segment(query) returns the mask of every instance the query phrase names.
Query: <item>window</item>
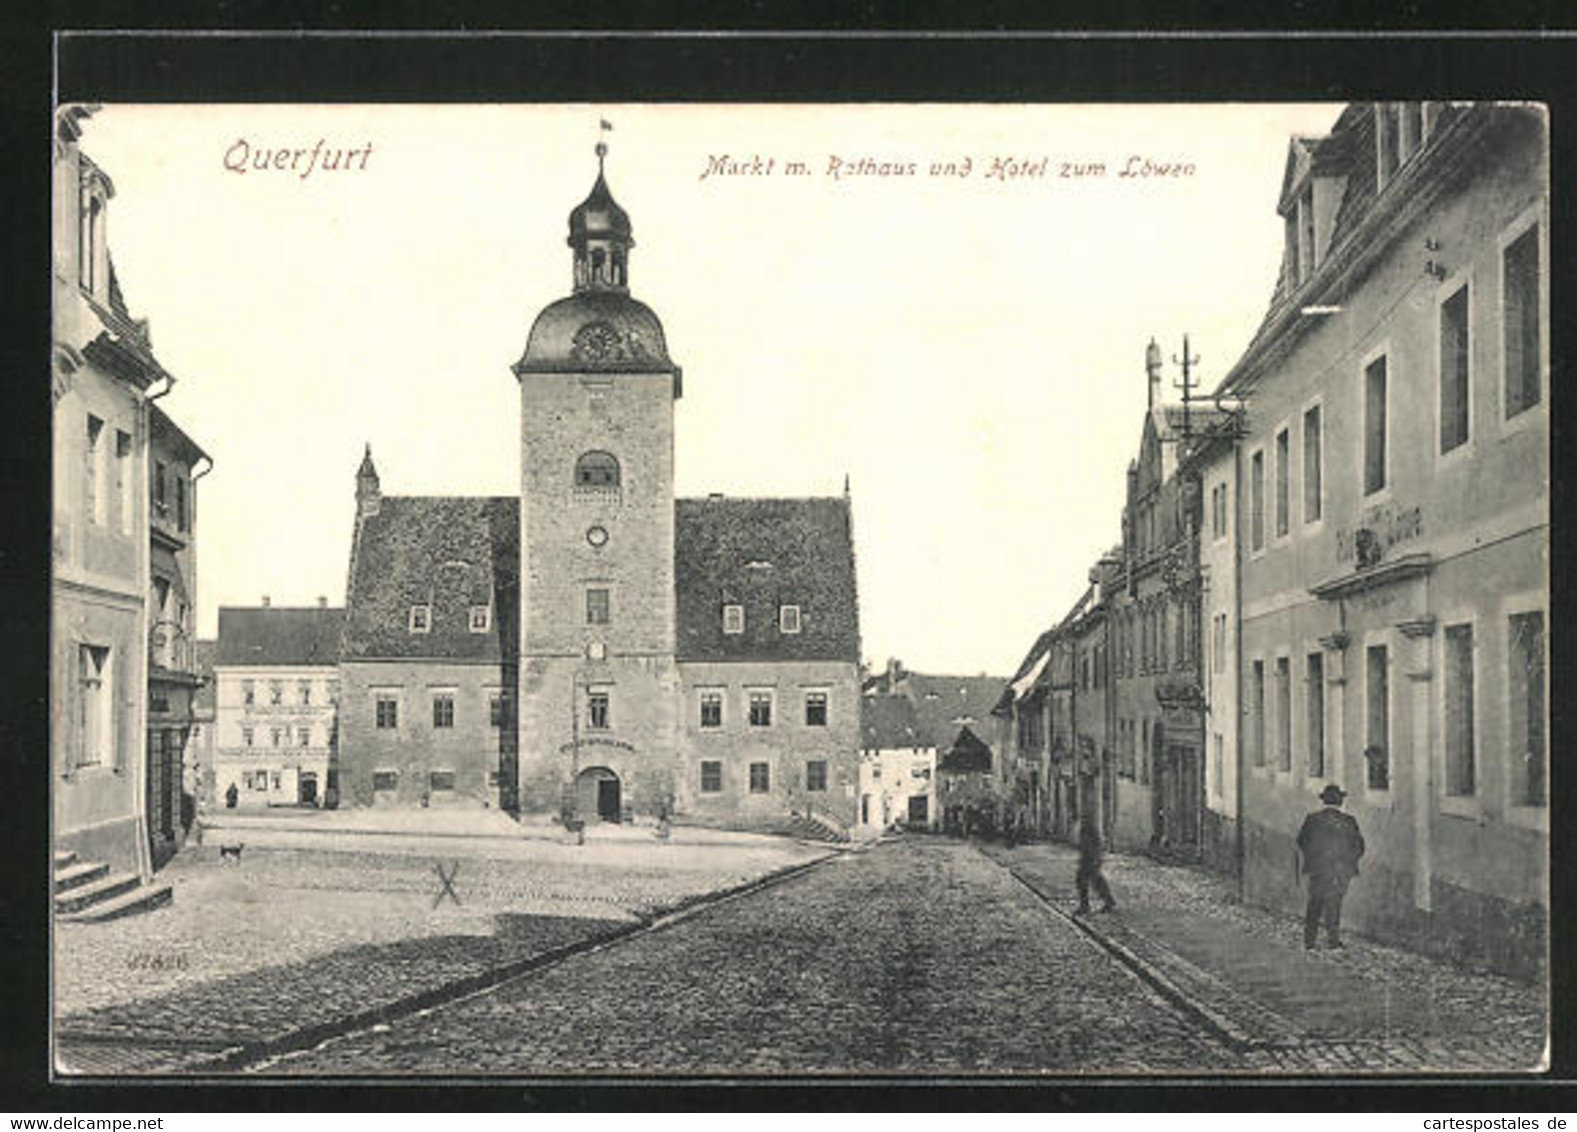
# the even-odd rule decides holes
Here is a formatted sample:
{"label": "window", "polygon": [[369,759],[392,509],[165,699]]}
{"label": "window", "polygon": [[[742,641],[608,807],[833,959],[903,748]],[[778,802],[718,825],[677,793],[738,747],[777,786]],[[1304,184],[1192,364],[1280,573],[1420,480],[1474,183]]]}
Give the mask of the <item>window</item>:
{"label": "window", "polygon": [[780,609],[780,631],[785,634],[798,634],[801,630],[801,613],[799,605],[783,605]]}
{"label": "window", "polygon": [[398,725],[398,698],[391,694],[376,694],[375,707],[375,723],[377,729],[396,729]]}
{"label": "window", "polygon": [[1277,537],[1285,537],[1289,532],[1290,500],[1290,444],[1289,431],[1285,428],[1278,431],[1275,438],[1275,532]]}
{"label": "window", "polygon": [[299,703],[304,706],[311,704],[312,685],[310,680],[300,680],[298,683],[298,693]]}
{"label": "window", "polygon": [[254,728],[250,726],[243,726],[241,730],[242,736],[243,746],[250,748],[254,745]]}
{"label": "window", "polygon": [[580,488],[605,488],[618,487],[620,483],[620,467],[616,458],[609,453],[597,451],[584,453],[578,460],[575,467],[575,487]]}
{"label": "window", "polygon": [[102,221],[103,203],[96,195],[90,195],[82,216],[79,232],[79,278],[82,286],[90,293],[97,294],[97,253],[100,241]]}
{"label": "window", "polygon": [[826,726],[828,717],[828,696],[826,692],[815,691],[805,693],[805,722],[807,726]]}
{"label": "window", "polygon": [[1423,104],[1417,102],[1401,103],[1399,107],[1398,128],[1399,163],[1404,164],[1421,148],[1424,137]]}
{"label": "window", "polygon": [[1389,694],[1388,649],[1384,644],[1367,647],[1365,677],[1367,701],[1365,760],[1366,764],[1366,783],[1369,790],[1383,791],[1389,789]]}
{"label": "window", "polygon": [[1285,253],[1286,276],[1289,287],[1296,285],[1304,277],[1299,252],[1299,233],[1297,209],[1295,205],[1284,217]]}
{"label": "window", "polygon": [[188,515],[187,482],[183,475],[177,475],[174,480],[176,519],[178,531],[186,532],[189,526]]}
{"label": "window", "polygon": [[1365,495],[1374,494],[1386,486],[1387,435],[1387,358],[1382,355],[1368,364],[1365,370],[1364,383],[1365,390],[1363,491]]}
{"label": "window", "polygon": [[297,731],[298,746],[305,748],[310,746],[311,734],[310,726],[298,726]]}
{"label": "window", "polygon": [[1439,411],[1440,449],[1441,454],[1452,451],[1468,441],[1470,428],[1468,289],[1464,284],[1440,305]]}
{"label": "window", "polygon": [[1283,656],[1275,659],[1276,694],[1277,766],[1282,772],[1290,772],[1292,764],[1291,755],[1291,711],[1290,658]]}
{"label": "window", "polygon": [[1317,252],[1315,240],[1315,222],[1312,184],[1305,187],[1299,199],[1298,212],[1300,227],[1300,254],[1301,278],[1305,278],[1312,273],[1317,261]]}
{"label": "window", "polygon": [[152,476],[152,484],[153,502],[155,513],[161,517],[167,515],[169,509],[167,499],[167,474],[166,465],[160,461],[155,461]]}
{"label": "window", "polygon": [[1213,733],[1213,781],[1214,789],[1212,793],[1219,797],[1223,794],[1225,779],[1224,754],[1224,741],[1222,733]]}
{"label": "window", "polygon": [[1265,673],[1263,660],[1255,659],[1252,664],[1251,693],[1251,714],[1249,738],[1252,752],[1253,766],[1264,766],[1266,761],[1265,742],[1266,733],[1265,718]]}
{"label": "window", "polygon": [[770,789],[770,773],[769,764],[765,762],[751,762],[749,766],[749,788],[751,793],[767,793]]}
{"label": "window", "polygon": [[1211,493],[1211,531],[1213,539],[1219,540],[1227,536],[1228,530],[1228,506],[1227,485],[1223,483],[1213,486]]}
{"label": "window", "polygon": [[429,633],[431,628],[431,608],[427,605],[412,605],[409,612],[408,629],[410,633]]}
{"label": "window", "polygon": [[823,760],[808,760],[806,764],[806,792],[825,792],[827,788],[827,763]]}
{"label": "window", "polygon": [[489,693],[489,725],[496,730],[505,727],[505,696],[500,690]]}
{"label": "window", "polygon": [[255,685],[253,680],[242,680],[242,688],[243,704],[246,706],[252,706],[255,702]]}
{"label": "window", "polygon": [[1323,653],[1313,652],[1306,656],[1305,693],[1305,722],[1307,730],[1307,773],[1310,778],[1321,778],[1325,776],[1324,690]]}
{"label": "window", "polygon": [[1399,136],[1397,105],[1392,103],[1378,103],[1375,108],[1375,132],[1377,152],[1377,188],[1384,188],[1393,178],[1399,164]]}
{"label": "window", "polygon": [[586,590],[586,624],[591,625],[606,625],[610,623],[610,594],[607,588],[591,588]]}
{"label": "window", "polygon": [[454,727],[455,703],[455,697],[453,692],[435,692],[432,696],[432,726],[436,729],[448,729]]}
{"label": "window", "polygon": [[113,694],[110,672],[110,651],[108,647],[83,644],[79,648],[79,744],[77,766],[92,766],[105,764],[115,741],[112,710]]}
{"label": "window", "polygon": [[89,523],[99,523],[103,521],[101,492],[99,486],[100,437],[104,422],[91,414],[87,416],[86,435],[86,449],[84,491],[84,510]]}
{"label": "window", "polygon": [[752,691],[748,693],[749,715],[749,725],[757,727],[766,727],[771,725],[772,717],[772,694],[768,691]]}
{"label": "window", "polygon": [[277,748],[283,745],[284,729],[280,727],[272,727],[270,730],[271,746]]}
{"label": "window", "polygon": [[130,469],[132,444],[131,436],[125,432],[116,430],[116,446],[115,487],[120,517],[120,529],[123,534],[130,534],[132,529],[132,520],[134,507]]}
{"label": "window", "polygon": [[374,770],[372,777],[372,787],[375,792],[392,792],[396,790],[398,785],[398,772],[393,770]]}
{"label": "window", "polygon": [[605,690],[595,690],[588,693],[588,707],[589,727],[595,730],[607,730],[610,726],[610,693]]}
{"label": "window", "polygon": [[722,791],[722,762],[715,760],[703,760],[700,764],[700,789],[702,793],[717,793]]}
{"label": "window", "polygon": [[1541,610],[1512,614],[1508,620],[1508,753],[1512,766],[1512,801],[1515,805],[1543,807],[1546,803],[1545,781],[1546,775],[1546,674],[1544,614]]}
{"label": "window", "polygon": [[1250,461],[1251,527],[1251,550],[1258,551],[1265,548],[1265,486],[1264,453],[1260,451],[1253,454]]}
{"label": "window", "polygon": [[1539,225],[1533,225],[1505,248],[1502,257],[1503,281],[1503,332],[1505,387],[1504,416],[1509,419],[1538,404],[1542,395],[1542,348]]}
{"label": "window", "polygon": [[269,704],[277,706],[283,704],[283,682],[278,680],[271,680],[269,683]]}
{"label": "window", "polygon": [[700,695],[700,727],[705,728],[719,728],[722,724],[722,693],[718,691],[702,691]]}
{"label": "window", "polygon": [[730,604],[723,607],[723,633],[728,634],[742,634],[744,630],[744,610],[742,605]]}
{"label": "window", "polygon": [[1303,417],[1303,519],[1306,524],[1317,522],[1322,518],[1323,509],[1322,490],[1322,443],[1321,406],[1315,405],[1306,410]]}
{"label": "window", "polygon": [[1471,796],[1476,794],[1473,629],[1471,624],[1446,625],[1443,636],[1444,662],[1442,694],[1444,702],[1445,789],[1449,796]]}
{"label": "window", "polygon": [[429,791],[434,793],[443,792],[452,792],[455,787],[455,771],[447,769],[434,769],[429,772],[428,779],[428,785]]}
{"label": "window", "polygon": [[471,633],[484,633],[489,631],[491,620],[491,607],[487,605],[472,605],[469,610],[468,627]]}

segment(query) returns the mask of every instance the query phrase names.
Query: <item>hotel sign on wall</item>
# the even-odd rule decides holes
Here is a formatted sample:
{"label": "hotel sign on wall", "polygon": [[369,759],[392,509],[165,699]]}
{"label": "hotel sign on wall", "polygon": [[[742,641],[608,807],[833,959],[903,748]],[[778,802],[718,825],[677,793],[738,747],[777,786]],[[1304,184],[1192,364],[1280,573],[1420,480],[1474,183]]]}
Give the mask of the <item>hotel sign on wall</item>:
{"label": "hotel sign on wall", "polygon": [[559,748],[560,753],[567,753],[577,748],[583,748],[596,746],[611,747],[633,752],[635,749],[633,745],[624,741],[608,738],[592,737],[562,744]]}
{"label": "hotel sign on wall", "polygon": [[[1382,557],[1390,548],[1417,538],[1423,534],[1421,507],[1386,503],[1367,508],[1356,525],[1337,529],[1335,556],[1338,563],[1348,563],[1357,561],[1360,539],[1376,547]],[[1360,536],[1359,531],[1373,532],[1370,536]]]}

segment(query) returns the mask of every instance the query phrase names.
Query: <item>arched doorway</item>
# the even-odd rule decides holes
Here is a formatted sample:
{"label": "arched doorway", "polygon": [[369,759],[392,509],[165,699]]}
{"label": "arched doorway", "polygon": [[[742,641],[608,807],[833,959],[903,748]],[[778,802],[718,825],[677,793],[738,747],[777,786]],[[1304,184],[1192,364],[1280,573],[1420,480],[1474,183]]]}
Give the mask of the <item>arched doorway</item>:
{"label": "arched doorway", "polygon": [[606,767],[590,767],[580,772],[576,779],[576,800],[577,810],[581,817],[588,820],[594,815],[600,820],[618,822],[622,817],[621,785],[618,776]]}

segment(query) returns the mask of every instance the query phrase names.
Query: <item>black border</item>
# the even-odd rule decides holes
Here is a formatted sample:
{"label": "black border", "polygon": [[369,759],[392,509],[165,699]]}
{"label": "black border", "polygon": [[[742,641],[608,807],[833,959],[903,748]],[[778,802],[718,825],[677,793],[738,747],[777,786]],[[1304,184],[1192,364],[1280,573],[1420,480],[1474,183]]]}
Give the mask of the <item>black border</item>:
{"label": "black border", "polygon": [[[907,31],[882,31],[883,4],[832,13],[830,34],[767,31],[774,12],[763,2],[726,13],[740,33],[662,31],[645,9],[624,30],[579,4],[538,5],[530,15],[539,34],[336,32],[332,27],[438,27],[423,5],[406,0],[357,18],[356,5],[334,4],[288,26],[275,4],[230,2],[182,19],[88,3],[52,5],[50,27],[4,26],[11,103],[27,112],[4,117],[10,178],[24,204],[4,227],[6,260],[19,275],[6,318],[24,322],[3,338],[15,385],[2,471],[13,531],[0,562],[13,610],[2,663],[11,710],[0,714],[0,755],[14,761],[6,824],[14,863],[4,871],[6,974],[0,981],[5,1107],[20,1112],[295,1110],[609,1110],[628,1109],[1204,1111],[1255,1109],[1466,1112],[1572,1109],[1574,1065],[1568,1033],[1557,1032],[1553,1071],[1543,1079],[1352,1081],[1333,1079],[871,1080],[553,1082],[449,1085],[440,1078],[377,1083],[49,1084],[46,1079],[47,935],[41,923],[15,910],[47,907],[47,873],[30,865],[48,850],[47,661],[48,478],[47,289],[51,86],[58,49],[60,99],[110,102],[245,101],[1304,101],[1419,96],[1529,99],[1551,105],[1553,232],[1571,229],[1574,133],[1563,128],[1572,110],[1577,41],[1565,34],[1474,32],[1413,34],[1401,25],[1416,13],[1394,12],[1387,31],[1366,11],[1349,18],[1350,33],[1319,31],[1306,8],[1283,14],[1282,26],[1307,33],[1145,30],[1143,5],[1109,5],[1095,33],[1045,33],[1024,22],[1021,9],[997,3],[968,13],[982,31],[951,31],[930,9],[887,18],[912,20]],[[1552,255],[1552,516],[1564,515],[1570,479],[1564,447],[1572,256]],[[1558,844],[1577,777],[1561,757],[1570,717],[1560,694],[1569,650],[1559,627],[1553,635],[1552,846]],[[1566,14],[1562,6],[1523,3],[1456,17],[1456,27],[1484,26],[1485,18],[1550,28]],[[1553,954],[1569,952],[1572,873],[1552,864]],[[499,27],[497,5],[446,5],[441,18],[451,29]],[[1553,1018],[1575,1018],[1567,966],[1556,959]],[[107,28],[130,15],[170,31],[52,34],[59,28]],[[1569,626],[1566,588],[1552,583],[1552,625]],[[1552,575],[1569,559],[1564,524],[1552,530]],[[260,34],[236,30],[248,23],[309,31]],[[1180,11],[1171,26],[1210,26]],[[1236,27],[1267,27],[1262,11]],[[230,28],[220,35],[175,29]]]}

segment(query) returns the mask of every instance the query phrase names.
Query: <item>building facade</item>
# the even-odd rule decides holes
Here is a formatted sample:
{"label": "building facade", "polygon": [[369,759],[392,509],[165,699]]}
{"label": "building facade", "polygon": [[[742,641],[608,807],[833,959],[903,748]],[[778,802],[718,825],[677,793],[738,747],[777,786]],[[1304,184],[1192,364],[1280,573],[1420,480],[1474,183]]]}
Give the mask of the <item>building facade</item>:
{"label": "building facade", "polygon": [[1111,604],[1117,845],[1146,848],[1159,855],[1197,862],[1205,856],[1205,702],[1200,655],[1201,597],[1198,479],[1182,458],[1198,433],[1214,425],[1214,417],[1160,402],[1160,349],[1152,340],[1146,356],[1151,405],[1143,422],[1138,453],[1128,470],[1123,525],[1123,585]]}
{"label": "building facade", "polygon": [[859,737],[859,644],[850,499],[675,499],[674,411],[683,386],[656,314],[629,294],[630,220],[612,197],[600,168],[592,192],[570,215],[572,293],[541,311],[514,370],[521,394],[521,494],[508,500],[383,497],[369,454],[361,470],[343,653],[345,797],[356,804],[432,804],[437,796],[529,813],[614,821],[665,814],[721,824],[772,825],[790,814],[809,815],[841,830],[856,824]]}
{"label": "building facade", "polygon": [[931,831],[940,828],[941,817],[937,805],[936,779],[937,753],[932,737],[922,734],[919,719],[909,698],[895,693],[867,691],[861,698],[861,758],[859,766],[859,806],[857,830],[867,835],[875,834],[899,824],[905,828]]}
{"label": "building facade", "polygon": [[188,746],[195,720],[195,695],[203,680],[195,647],[197,482],[212,464],[205,453],[156,405],[150,408],[150,525],[150,565],[146,772],[147,821],[154,866],[158,867],[179,849],[195,815],[195,797],[186,790]]}
{"label": "building facade", "polygon": [[[1327,137],[1292,141],[1279,205],[1287,235],[1282,271],[1266,321],[1220,389],[1247,402],[1247,429],[1235,458],[1208,461],[1204,490],[1226,486],[1241,577],[1235,597],[1240,673],[1238,752],[1245,891],[1251,901],[1290,909],[1300,904],[1292,838],[1325,783],[1341,785],[1370,847],[1346,905],[1358,930],[1523,973],[1543,968],[1548,911],[1548,555],[1549,489],[1548,184],[1546,121],[1536,109],[1488,105],[1362,103],[1348,106]],[[1212,618],[1234,613],[1219,595],[1212,598]]]}
{"label": "building facade", "polygon": [[219,611],[215,682],[212,770],[215,806],[242,808],[278,806],[334,807],[338,802],[337,749],[338,745],[339,647],[345,611],[322,602],[313,608],[277,608],[266,603],[258,607],[221,607]]}
{"label": "building facade", "polygon": [[[108,247],[108,214],[114,184],[78,145],[87,111],[72,106],[57,115],[53,170],[51,729],[55,847],[145,878],[180,844],[182,759],[195,679],[190,637],[194,608],[195,491],[191,473],[204,454],[154,405],[175,383],[152,353],[147,323],[130,317]],[[189,507],[179,515],[159,507],[178,491]]]}

